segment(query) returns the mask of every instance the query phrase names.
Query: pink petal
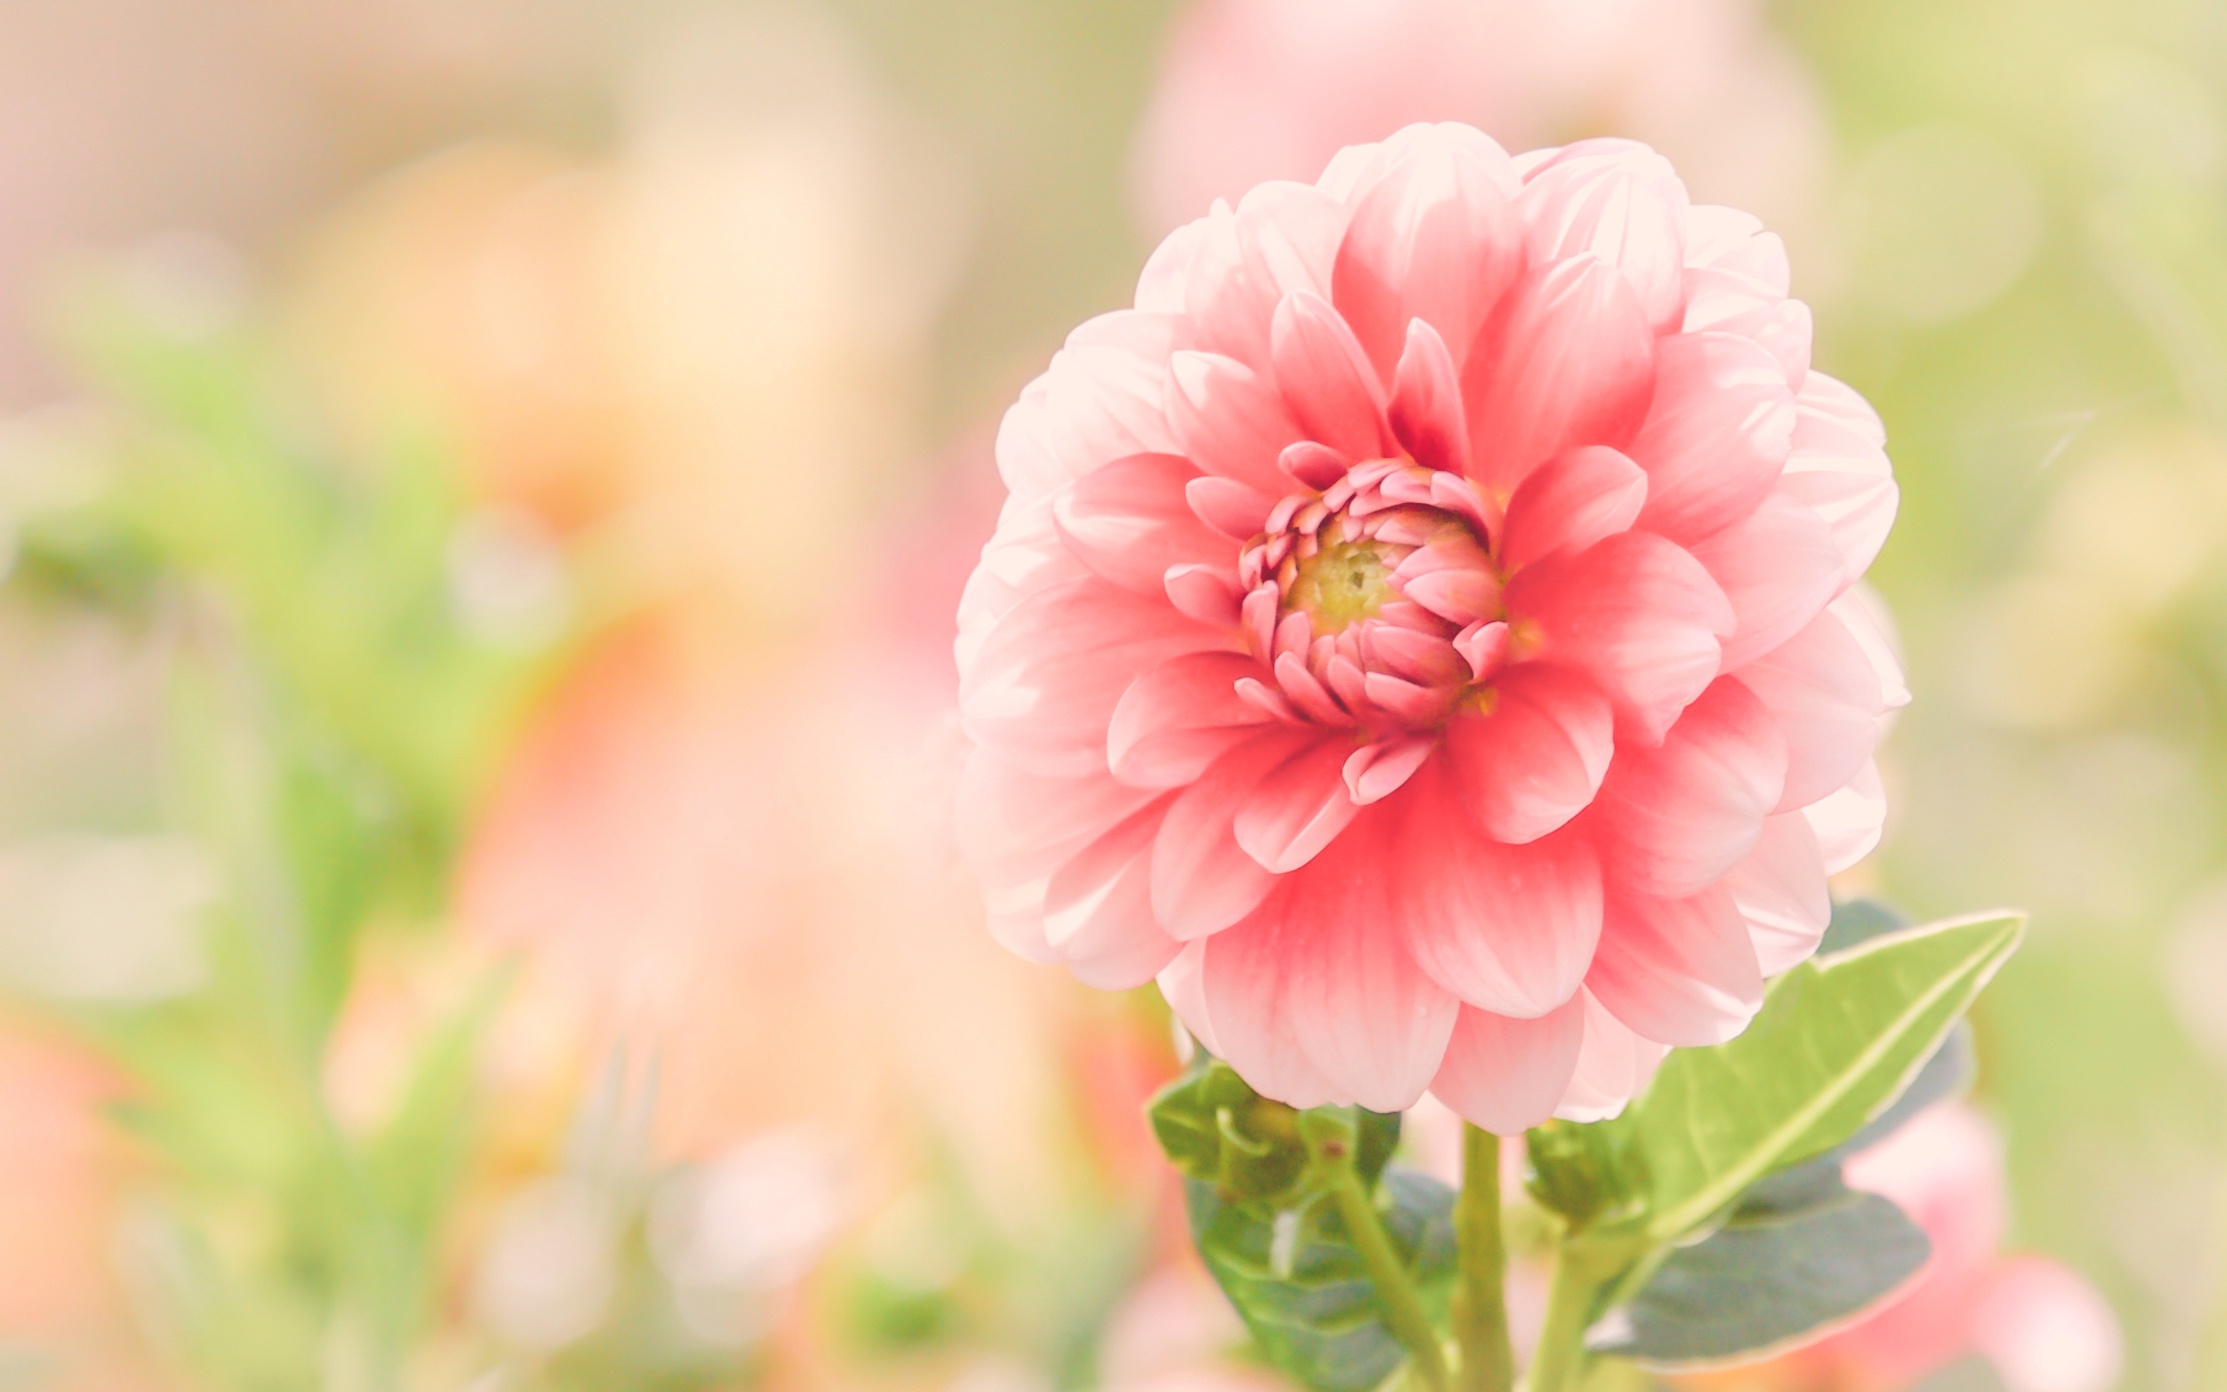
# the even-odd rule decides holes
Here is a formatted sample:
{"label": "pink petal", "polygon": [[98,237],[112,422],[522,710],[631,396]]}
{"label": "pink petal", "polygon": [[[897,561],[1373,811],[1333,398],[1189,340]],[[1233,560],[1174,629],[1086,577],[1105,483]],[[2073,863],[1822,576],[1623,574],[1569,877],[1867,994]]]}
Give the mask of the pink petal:
{"label": "pink petal", "polygon": [[[1245,923],[1209,941],[1204,959],[1204,994],[1224,1056],[1257,1090],[1297,1106],[1348,1101],[1378,1111],[1404,1110],[1420,1097],[1441,1063],[1458,1004],[1417,969],[1395,934],[1382,931],[1391,918],[1389,895],[1402,851],[1384,832],[1391,820],[1385,803],[1304,869],[1281,882],[1281,890]],[[1306,1085],[1317,1078],[1329,1085],[1330,1097],[1314,1096]]]}
{"label": "pink petal", "polygon": [[1190,462],[1178,456],[1139,454],[1112,461],[1075,480],[1053,499],[1053,516],[1063,542],[1092,570],[1121,587],[1146,594],[1161,594],[1167,568],[1183,564],[1235,564],[1235,550],[1228,539],[1202,524],[1185,501],[1185,485],[1200,479]]}
{"label": "pink petal", "polygon": [[[1175,324],[1170,318],[1127,311],[1084,324],[1008,411],[1001,425],[996,448],[1000,473],[1014,497],[1026,503],[1045,496],[1102,464],[1130,454],[1170,452],[1176,441],[1165,411],[1163,381],[1168,354],[1175,349]],[[1089,341],[1096,331],[1105,341]]]}
{"label": "pink petal", "polygon": [[1547,666],[1517,666],[1498,678],[1489,714],[1461,714],[1448,724],[1445,738],[1450,770],[1463,805],[1479,827],[1495,840],[1516,845],[1534,841],[1564,825],[1595,798],[1614,753],[1613,716],[1607,699],[1578,672]]}
{"label": "pink petal", "polygon": [[1691,554],[1705,566],[1731,603],[1736,619],[1735,631],[1724,643],[1723,670],[1735,671],[1782,644],[1812,621],[1848,583],[1840,552],[1825,524],[1808,507],[1774,494],[1745,517],[1690,547]]}
{"label": "pink petal", "polygon": [[1633,735],[1643,743],[1655,741],[1718,673],[1721,657],[1720,637],[1730,635],[1735,620],[1729,603],[1703,567],[1681,548],[1651,533],[1625,531],[1575,555],[1565,552],[1532,566],[1512,579],[1505,600],[1511,623],[1534,660],[1574,666],[1585,672],[1633,726]]}
{"label": "pink petal", "polygon": [[1113,711],[1107,734],[1107,757],[1114,776],[1135,787],[1170,788],[1188,785],[1233,746],[1251,737],[1266,717],[1237,693],[1236,682],[1259,674],[1259,664],[1249,656],[1221,651],[1187,654],[1158,666],[1129,684]]}
{"label": "pink petal", "polygon": [[1639,515],[1647,497],[1647,476],[1630,458],[1607,446],[1586,446],[1560,454],[1532,472],[1511,497],[1497,556],[1509,573],[1532,564],[1562,549],[1580,550],[1612,535],[1628,530]]}
{"label": "pink petal", "polygon": [[1704,268],[1686,272],[1686,310],[1682,324],[1683,332],[1717,331],[1751,340],[1777,360],[1790,390],[1800,390],[1809,372],[1813,341],[1813,318],[1806,304],[1770,292],[1763,284],[1733,272]]}
{"label": "pink petal", "polygon": [[1431,1093],[1472,1124],[1510,1138],[1548,1119],[1561,1101],[1574,1074],[1585,1035],[1585,1004],[1583,996],[1577,996],[1538,1019],[1518,1020],[1462,1006],[1441,1067],[1431,1084]]}
{"label": "pink petal", "polygon": [[1362,348],[1334,307],[1317,297],[1301,290],[1288,296],[1277,306],[1270,339],[1276,378],[1288,411],[1308,436],[1356,460],[1387,455],[1392,444],[1384,415],[1382,390]]}
{"label": "pink petal", "polygon": [[1286,875],[1311,861],[1352,822],[1359,809],[1346,788],[1342,770],[1351,747],[1341,740],[1318,740],[1269,773],[1243,798],[1232,823],[1236,841],[1263,869]]}
{"label": "pink petal", "polygon": [[1288,481],[1277,467],[1278,455],[1301,434],[1271,383],[1252,369],[1232,358],[1183,350],[1170,359],[1166,395],[1168,416],[1182,453],[1202,471],[1242,482],[1264,493],[1279,496],[1288,490]]}
{"label": "pink petal", "polygon": [[1239,846],[1232,825],[1245,800],[1272,769],[1319,738],[1315,733],[1277,726],[1230,750],[1176,798],[1155,841],[1152,870],[1152,899],[1155,916],[1169,935],[1184,941],[1218,932],[1246,917],[1267,896],[1277,879]]}
{"label": "pink petal", "polygon": [[1157,596],[1141,597],[1094,575],[1031,594],[998,622],[963,675],[960,696],[961,722],[969,737],[1011,761],[1047,774],[1085,774],[1105,769],[1105,730],[1118,700],[1135,676],[1185,652],[1235,647],[1234,635],[1220,634],[1185,619]]}
{"label": "pink petal", "polygon": [[980,748],[970,751],[955,790],[955,833],[959,848],[979,877],[995,890],[1024,888],[1040,884],[1070,856],[1154,800],[1159,794],[1121,784],[1104,771],[1078,776],[1046,776],[1018,767]]}
{"label": "pink petal", "polygon": [[1317,441],[1301,440],[1286,447],[1279,456],[1279,468],[1303,486],[1318,491],[1328,489],[1344,477],[1351,463],[1344,455]]}
{"label": "pink petal", "polygon": [[1694,1047],[1722,1043],[1742,1031],[1762,1003],[1764,983],[1748,928],[1728,889],[1713,887],[1693,897],[1678,900],[1610,895],[1598,952],[1585,985],[1610,1012],[1640,1035],[1663,1045]]}
{"label": "pink petal", "polygon": [[1453,643],[1454,648],[1467,665],[1472,679],[1480,682],[1488,680],[1499,672],[1506,662],[1511,640],[1511,633],[1506,621],[1472,624],[1456,637]]}
{"label": "pink petal", "polygon": [[1722,206],[1701,204],[1689,208],[1686,229],[1686,259],[1689,266],[1715,268],[1735,272],[1760,282],[1782,297],[1790,293],[1790,268],[1784,245],[1778,236],[1764,230],[1760,219],[1746,212]]}
{"label": "pink petal", "polygon": [[1140,274],[1134,298],[1134,307],[1142,311],[1180,315],[1185,311],[1190,270],[1206,231],[1206,219],[1200,218],[1177,227],[1152,252]]}
{"label": "pink petal", "polygon": [[1152,914],[1150,899],[1151,847],[1166,810],[1164,801],[1141,810],[1073,856],[1051,877],[1044,896],[1045,939],[1083,983],[1103,989],[1130,989],[1153,979],[1175,956],[1182,946],[1162,932]]}
{"label": "pink petal", "polygon": [[1465,627],[1472,623],[1491,620],[1499,617],[1501,588],[1490,572],[1480,569],[1443,569],[1403,579],[1402,589],[1407,598],[1454,624]]}
{"label": "pink petal", "polygon": [[1735,679],[1723,679],[1692,704],[1657,748],[1621,746],[1602,786],[1597,803],[1607,837],[1602,853],[1611,878],[1643,894],[1681,899],[1711,885],[1750,852],[1782,792],[1787,758],[1783,738],[1761,702]]}
{"label": "pink petal", "polygon": [[1396,367],[1389,419],[1393,432],[1410,457],[1429,468],[1465,475],[1469,467],[1468,432],[1458,372],[1445,342],[1425,319],[1410,321],[1405,347]]}
{"label": "pink petal", "polygon": [[1393,888],[1396,922],[1420,969],[1472,1006],[1517,1018],[1537,1018],[1567,1001],[1585,977],[1601,930],[1602,876],[1592,847],[1579,835],[1552,836],[1523,846],[1502,845],[1481,836],[1461,817],[1439,770],[1427,769],[1412,789],[1403,839],[1405,862]]}
{"label": "pink petal", "polygon": [[1912,698],[1904,677],[1900,657],[1900,644],[1894,630],[1892,615],[1881,598],[1868,585],[1858,582],[1827,607],[1845,625],[1872,665],[1887,709],[1891,711],[1907,706]]}
{"label": "pink petal", "polygon": [[1813,955],[1830,920],[1831,906],[1822,856],[1806,820],[1797,814],[1781,814],[1767,819],[1755,848],[1722,881],[1747,923],[1761,973],[1769,978],[1789,969]]}
{"label": "pink petal", "polygon": [[1842,549],[1849,575],[1860,575],[1875,558],[1890,529],[1899,505],[1899,491],[1883,446],[1883,431],[1874,412],[1851,389],[1814,371],[1808,375],[1796,400],[1797,416],[1790,453],[1779,486],[1783,492],[1814,509],[1828,523]]}
{"label": "pink petal", "polygon": [[1173,607],[1179,612],[1199,623],[1215,627],[1236,627],[1241,621],[1241,593],[1226,566],[1186,564],[1170,567],[1163,577],[1163,589]]}
{"label": "pink petal", "polygon": [[1196,1042],[1212,1054],[1222,1057],[1223,1051],[1218,1042],[1205,1004],[1203,982],[1203,961],[1208,939],[1199,939],[1183,945],[1182,950],[1156,978],[1156,983],[1173,1013]]}
{"label": "pink petal", "polygon": [[1342,766],[1342,774],[1352,801],[1358,806],[1380,801],[1403,786],[1424,763],[1437,746],[1437,736],[1428,734],[1418,734],[1392,739],[1375,741],[1353,752]]}
{"label": "pink petal", "polygon": [[1639,1036],[1610,1013],[1588,989],[1578,995],[1584,1003],[1584,1040],[1570,1085],[1555,1113],[1558,1118],[1582,1122],[1605,1120],[1621,1113],[1629,1100],[1645,1089],[1669,1049]]}
{"label": "pink petal", "polygon": [[1872,664],[1840,618],[1828,610],[1773,652],[1741,669],[1737,679],[1759,699],[1779,728],[1788,752],[1787,775],[1777,810],[1786,812],[1815,802],[1845,785],[1867,763],[1882,734],[1885,706]]}
{"label": "pink petal", "polygon": [[1423,141],[1389,168],[1357,202],[1335,265],[1333,299],[1355,330],[1381,377],[1390,380],[1414,319],[1426,319],[1448,344],[1465,351],[1522,267],[1522,227],[1507,193],[1505,156],[1441,140]]}
{"label": "pink petal", "polygon": [[1230,478],[1209,475],[1190,478],[1184,489],[1187,506],[1196,518],[1224,537],[1242,541],[1249,540],[1263,532],[1267,517],[1277,500],[1246,483]]}
{"label": "pink petal", "polygon": [[1769,353],[1748,339],[1719,332],[1666,337],[1659,348],[1653,405],[1627,452],[1649,475],[1649,494],[1639,525],[1683,543],[1696,541],[1750,513],[1770,492],[1789,456],[1796,416],[1782,369]]}
{"label": "pink petal", "polygon": [[1877,846],[1882,836],[1887,807],[1883,785],[1875,764],[1868,762],[1846,786],[1800,810],[1817,837],[1827,872],[1836,875],[1864,858]]}
{"label": "pink petal", "polygon": [[1471,434],[1472,468],[1480,483],[1510,491],[1540,462],[1567,449],[1588,444],[1625,445],[1645,417],[1654,377],[1655,343],[1639,304],[1621,275],[1612,267],[1590,256],[1534,267],[1509,291],[1468,358],[1462,378]]}
{"label": "pink petal", "polygon": [[1528,175],[1519,206],[1527,226],[1527,253],[1533,264],[1589,254],[1617,268],[1631,286],[1647,322],[1660,334],[1677,326],[1683,305],[1683,244],[1688,201],[1685,189],[1667,160],[1638,142],[1606,138],[1576,141]]}

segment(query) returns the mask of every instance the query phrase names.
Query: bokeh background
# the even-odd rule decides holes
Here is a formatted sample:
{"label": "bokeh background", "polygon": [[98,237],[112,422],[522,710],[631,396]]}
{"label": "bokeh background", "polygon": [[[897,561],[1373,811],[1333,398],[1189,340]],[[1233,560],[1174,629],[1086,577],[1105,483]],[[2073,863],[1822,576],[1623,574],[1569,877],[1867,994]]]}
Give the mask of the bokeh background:
{"label": "bokeh background", "polygon": [[[955,763],[949,615],[999,497],[988,449],[999,411],[1077,321],[1121,303],[1156,236],[1264,176],[1311,177],[1331,150],[1419,118],[1472,120],[1515,148],[1615,132],[1670,152],[1700,197],[1752,208],[1784,232],[1819,325],[1818,359],[1881,408],[1903,491],[1902,521],[1872,577],[1898,614],[1916,698],[1891,742],[1889,842],[1843,886],[1930,916],[2008,902],[2034,910],[2034,937],[1979,1008],[1979,1212],[2008,1192],[2006,1247],[2069,1262],[2116,1312],[2126,1390],[2227,1386],[2227,8],[2209,0],[439,0],[0,0],[0,1219],[0,1389],[828,1389],[1167,1392],[1274,1387],[1195,1268],[1138,1106],[1177,1063],[1158,1001],[1090,994],[989,944],[942,808]],[[2031,1329],[2026,1359],[1956,1336],[1893,1386],[2099,1392],[2093,1342],[2059,1356]],[[1887,1373],[1786,1364],[1716,1384],[1790,1392],[1885,1392]],[[1444,1163],[1444,1116],[1410,1125],[1418,1161]]]}

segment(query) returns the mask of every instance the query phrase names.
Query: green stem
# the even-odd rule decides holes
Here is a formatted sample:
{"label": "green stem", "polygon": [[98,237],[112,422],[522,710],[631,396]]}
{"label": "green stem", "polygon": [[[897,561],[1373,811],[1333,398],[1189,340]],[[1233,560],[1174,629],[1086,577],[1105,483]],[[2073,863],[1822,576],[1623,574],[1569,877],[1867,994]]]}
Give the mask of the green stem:
{"label": "green stem", "polygon": [[1390,1242],[1374,1206],[1360,1182],[1350,1153],[1332,1154],[1330,1192],[1373,1284],[1382,1313],[1392,1333],[1409,1351],[1424,1385],[1432,1392],[1449,1392],[1450,1384],[1443,1347],[1418,1294]]}
{"label": "green stem", "polygon": [[1462,1392],[1510,1392],[1514,1385],[1513,1356],[1505,1308],[1504,1283],[1505,1254],[1500,1201],[1499,1138],[1490,1132],[1464,1124],[1463,1185],[1454,1210],[1460,1265],[1460,1285],[1456,1300],[1455,1322],[1460,1351],[1459,1385]]}
{"label": "green stem", "polygon": [[1603,1281],[1566,1241],[1558,1253],[1539,1344],[1525,1387],[1525,1392],[1574,1392],[1584,1375],[1586,1358],[1582,1343]]}

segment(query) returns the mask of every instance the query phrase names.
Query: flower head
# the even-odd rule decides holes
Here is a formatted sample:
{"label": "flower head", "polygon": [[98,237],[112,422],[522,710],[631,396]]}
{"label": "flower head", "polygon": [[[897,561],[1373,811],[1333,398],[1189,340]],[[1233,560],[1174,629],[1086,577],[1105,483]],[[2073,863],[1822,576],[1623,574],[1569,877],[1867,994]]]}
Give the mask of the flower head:
{"label": "flower head", "polygon": [[975,745],[962,786],[962,832],[1006,943],[1105,987],[1158,980],[1188,1028],[1265,1094],[1302,1107],[1335,1101],[1399,1110],[1427,1090],[1495,1130],[1614,1111],[1642,1085],[1668,1045],[1716,1043],[1744,1028],[1770,975],[1811,952],[1828,916],[1824,877],[1870,849],[1883,807],[1869,755],[1901,686],[1877,619],[1852,587],[1882,542],[1897,500],[1878,420],[1850,389],[1809,370],[1809,325],[1776,238],[1733,210],[1692,205],[1666,161],[1631,141],[1589,141],[1513,159],[1472,128],[1442,124],[1342,152],[1316,184],[1270,183],[1172,234],[1147,264],[1134,307],[1086,323],[1005,418],[998,459],[1011,495],[960,610],[961,717]]}

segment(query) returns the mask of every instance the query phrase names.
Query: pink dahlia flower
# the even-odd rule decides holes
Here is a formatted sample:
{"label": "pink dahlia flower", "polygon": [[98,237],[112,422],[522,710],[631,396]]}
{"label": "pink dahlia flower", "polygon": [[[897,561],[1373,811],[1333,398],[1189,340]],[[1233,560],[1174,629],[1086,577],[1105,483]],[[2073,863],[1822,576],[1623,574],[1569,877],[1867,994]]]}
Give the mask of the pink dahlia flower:
{"label": "pink dahlia flower", "polygon": [[1293,1104],[1407,1108],[1426,1090],[1493,1130],[1614,1112],[1644,1083],[1668,1046],[1719,1042],[1745,1027],[1769,977],[1811,953],[1827,919],[1826,876],[1869,851],[1884,811],[1871,751],[1902,688],[1880,626],[1852,586],[1882,543],[1897,501],[1878,419],[1852,390],[1809,369],[1809,314],[1788,296],[1782,245],[1743,213],[1694,205],[1665,161],[1630,141],[1589,141],[1514,158],[1473,128],[1441,124],[1341,152],[1317,184],[1270,183],[1172,234],[1145,267],[1134,307],[1087,322],[1005,417],[997,454],[1010,495],[960,609],[961,718],[974,746],[961,784],[961,830],[1006,944],[1107,988],[1157,979],[1188,1029],[1264,1094]]}

